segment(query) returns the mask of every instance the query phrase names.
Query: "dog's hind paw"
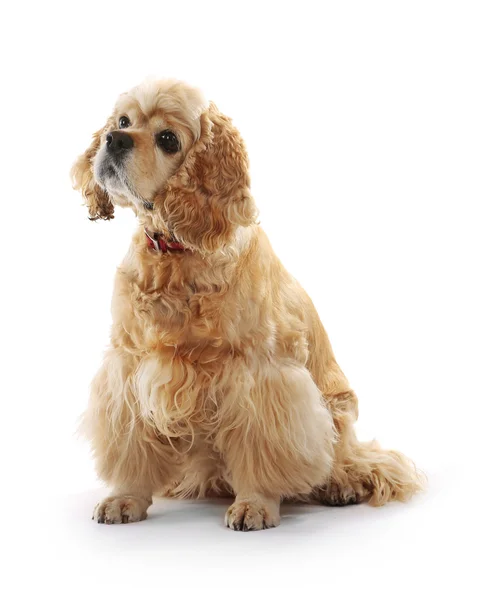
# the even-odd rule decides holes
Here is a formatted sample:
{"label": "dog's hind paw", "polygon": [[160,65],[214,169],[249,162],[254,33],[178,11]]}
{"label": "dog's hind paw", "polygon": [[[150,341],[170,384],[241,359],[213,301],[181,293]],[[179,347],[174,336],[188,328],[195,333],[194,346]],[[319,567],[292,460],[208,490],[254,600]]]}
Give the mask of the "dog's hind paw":
{"label": "dog's hind paw", "polygon": [[365,500],[369,493],[360,485],[354,487],[350,485],[341,486],[334,483],[331,483],[326,486],[317,489],[313,494],[314,499],[323,504],[331,506],[346,506],[360,503]]}

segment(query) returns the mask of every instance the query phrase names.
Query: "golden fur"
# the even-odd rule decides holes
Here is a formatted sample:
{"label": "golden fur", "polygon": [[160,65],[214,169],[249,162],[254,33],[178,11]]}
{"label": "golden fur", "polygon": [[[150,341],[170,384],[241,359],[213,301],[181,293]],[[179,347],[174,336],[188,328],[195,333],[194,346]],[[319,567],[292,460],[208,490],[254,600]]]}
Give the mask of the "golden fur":
{"label": "golden fur", "polygon": [[[249,189],[248,160],[243,142],[232,123],[194,89],[181,82],[152,80],[121,96],[111,117],[73,167],[74,185],[82,191],[92,219],[112,219],[114,204],[133,207],[141,225],[116,276],[110,348],[94,381],[84,427],[92,445],[99,476],[113,488],[113,494],[99,503],[93,516],[100,522],[125,522],[143,519],[154,495],[168,494],[176,496],[235,495],[235,501],[226,514],[226,524],[233,529],[261,529],[279,524],[279,504],[282,498],[313,499],[335,506],[364,501],[378,506],[390,500],[406,500],[421,487],[421,479],[411,462],[398,452],[381,450],[376,442],[360,443],[352,430],[357,416],[357,399],[334,357],[327,334],[308,295],[281,264],[256,220],[256,208]],[[106,133],[118,129],[118,119],[126,114],[132,122],[126,132],[134,139],[134,149],[124,168],[123,181],[97,181],[96,166],[103,159]],[[147,246],[144,227],[180,241],[187,250],[162,253]],[[182,140],[178,155],[165,155],[154,143],[156,132],[168,127]]]}

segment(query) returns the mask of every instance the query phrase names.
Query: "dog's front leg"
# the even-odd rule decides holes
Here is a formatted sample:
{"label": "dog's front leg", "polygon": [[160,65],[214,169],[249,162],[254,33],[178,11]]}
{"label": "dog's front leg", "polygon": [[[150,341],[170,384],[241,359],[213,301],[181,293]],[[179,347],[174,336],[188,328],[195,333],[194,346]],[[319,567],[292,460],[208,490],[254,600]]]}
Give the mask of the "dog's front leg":
{"label": "dog's front leg", "polygon": [[225,462],[229,483],[236,493],[235,503],[227,511],[225,522],[231,529],[244,531],[263,529],[276,526],[280,523],[280,498],[309,493],[313,487],[326,481],[333,461],[334,431],[330,414],[323,402],[319,391],[308,372],[303,366],[292,361],[274,361],[264,359],[262,364],[258,361],[250,368],[244,362],[234,361],[232,368],[232,386],[227,390],[221,409],[220,430],[215,439]]}
{"label": "dog's front leg", "polygon": [[98,475],[114,491],[95,506],[93,517],[97,522],[110,524],[140,521],[147,517],[147,509],[152,503],[152,495],[163,491],[176,475],[175,456],[172,446],[139,414],[138,401],[132,379],[138,367],[138,359],[116,347],[107,352],[103,365],[92,382],[90,404],[84,420],[84,430],[91,442]]}

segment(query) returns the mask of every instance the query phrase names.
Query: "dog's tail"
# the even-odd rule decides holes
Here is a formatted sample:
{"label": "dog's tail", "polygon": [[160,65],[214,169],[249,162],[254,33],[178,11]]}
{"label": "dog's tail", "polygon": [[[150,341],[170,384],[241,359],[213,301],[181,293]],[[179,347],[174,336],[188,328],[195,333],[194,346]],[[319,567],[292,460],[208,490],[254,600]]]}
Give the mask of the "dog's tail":
{"label": "dog's tail", "polygon": [[362,443],[355,439],[344,458],[344,470],[351,481],[360,483],[362,487],[362,496],[370,505],[379,506],[394,500],[405,502],[411,498],[415,493],[424,489],[426,482],[426,476],[416,468],[413,462],[401,453],[393,450],[383,450],[376,441]]}

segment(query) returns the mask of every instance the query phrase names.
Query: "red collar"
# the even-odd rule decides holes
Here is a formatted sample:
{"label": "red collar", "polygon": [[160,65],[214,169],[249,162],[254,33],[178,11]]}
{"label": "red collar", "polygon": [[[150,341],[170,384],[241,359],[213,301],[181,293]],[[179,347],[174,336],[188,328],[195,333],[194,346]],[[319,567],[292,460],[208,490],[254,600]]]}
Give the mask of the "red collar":
{"label": "red collar", "polygon": [[169,251],[184,251],[185,247],[172,236],[171,236],[169,240],[165,239],[162,233],[155,233],[149,232],[145,227],[145,234],[147,239],[147,243],[149,247],[155,250],[165,253]]}

